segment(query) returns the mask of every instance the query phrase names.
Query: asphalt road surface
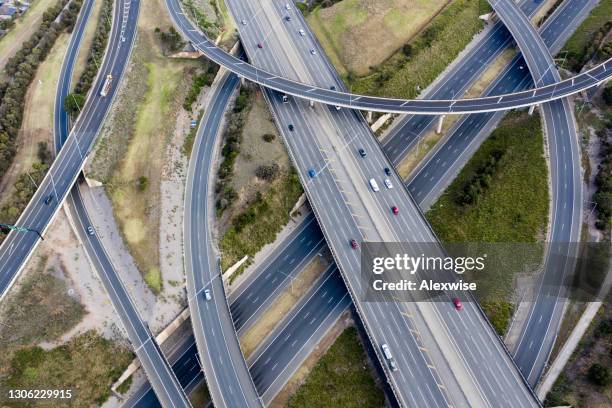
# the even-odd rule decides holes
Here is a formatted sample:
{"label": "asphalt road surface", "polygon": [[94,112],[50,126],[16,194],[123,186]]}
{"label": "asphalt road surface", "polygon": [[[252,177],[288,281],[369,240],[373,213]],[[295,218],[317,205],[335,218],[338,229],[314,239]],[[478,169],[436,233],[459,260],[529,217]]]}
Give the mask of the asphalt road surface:
{"label": "asphalt road surface", "polygon": [[[516,360],[524,375],[533,387],[538,382],[553,347],[560,324],[565,302],[563,286],[566,277],[575,265],[575,245],[564,244],[578,242],[580,238],[582,219],[582,204],[581,155],[575,120],[573,114],[573,105],[568,98],[541,104],[550,155],[550,161],[552,188],[552,218],[550,240],[545,258],[544,271],[536,299],[529,312],[529,317],[520,338],[516,352]],[[496,12],[512,33],[526,61],[535,86],[553,84],[561,80],[554,61],[546,45],[535,29],[511,0],[500,0],[491,2]]]}
{"label": "asphalt road surface", "polygon": [[217,126],[201,126],[197,133],[188,171],[185,204],[184,234],[185,238],[185,258],[188,301],[195,338],[208,386],[213,402],[216,406],[241,407],[256,407],[262,405],[243,357],[233,323],[221,276],[220,261],[214,247],[210,227],[211,219],[210,210],[214,208],[212,189],[214,173],[212,166],[215,151],[219,148],[220,140],[218,129],[220,119],[225,113],[226,99],[217,96],[234,92],[240,82],[237,76],[227,72],[221,78],[202,119],[203,123],[211,123]]}
{"label": "asphalt road surface", "polygon": [[[399,113],[426,114],[469,113],[503,110],[527,106],[565,97],[603,82],[612,75],[612,59],[584,73],[549,86],[545,86],[532,90],[499,96],[468,99],[436,100],[404,100],[353,94],[332,89],[315,84],[308,84],[294,78],[288,78],[265,69],[251,65],[229,54],[210,41],[201,31],[193,29],[187,18],[180,10],[175,0],[169,0],[167,3],[174,21],[180,30],[192,43],[197,49],[214,62],[231,70],[242,77],[276,91],[333,106],[339,106],[362,110]],[[259,48],[258,43],[265,49],[265,42],[271,38],[265,35],[258,39],[243,39],[248,55]],[[239,30],[242,26],[242,18],[237,21]]]}
{"label": "asphalt road surface", "polygon": [[[403,188],[388,189],[373,195],[367,186],[368,177],[381,177],[382,169],[389,166],[360,114],[350,110],[337,110],[332,107],[309,108],[306,103],[292,98],[285,104],[274,91],[266,91],[273,112],[302,180],[311,203],[355,302],[360,293],[358,252],[350,248],[348,241],[352,236],[359,240],[409,242],[412,251],[421,251],[420,242],[435,242],[435,238]],[[447,303],[357,303],[357,308],[377,350],[385,341],[396,352],[399,371],[386,371],[401,403],[405,405],[430,405],[433,401],[442,404],[485,406],[499,401],[504,393],[511,389],[515,391],[504,400],[511,402],[519,401],[523,405],[538,405],[496,336],[482,318],[478,309],[472,305],[470,311],[458,316],[449,299]],[[289,22],[282,21],[285,13],[281,4],[271,5],[264,1],[256,11],[244,3],[228,2],[228,6],[238,22],[245,18],[246,24],[238,25],[246,49],[253,63],[281,76],[326,87],[333,85],[342,90],[342,84],[321,57],[322,50],[309,51],[316,46],[298,33],[300,27],[307,29],[297,12]],[[480,352],[488,352],[498,362],[482,368],[482,358],[476,355]],[[390,209],[394,203],[403,203],[399,216],[392,215]],[[489,384],[491,376],[499,378],[506,384]],[[265,48],[256,48],[252,44],[265,38]],[[390,177],[393,185],[402,186],[401,181],[394,175]],[[368,158],[359,158],[358,147],[366,150]],[[317,177],[310,179],[306,174],[307,169],[314,169]],[[478,337],[468,338],[465,333],[479,333]],[[414,387],[414,376],[421,386]],[[288,124],[294,125],[294,131],[288,130]]]}
{"label": "asphalt road surface", "polygon": [[[75,224],[80,241],[83,243],[88,256],[102,282],[119,317],[137,356],[140,360],[146,375],[153,387],[164,407],[190,407],[189,402],[168,362],[159,348],[146,323],[143,321],[96,234],[88,232],[87,228],[93,228],[82,200],[78,184],[73,187],[67,200],[67,208]],[[54,135],[56,152],[59,152],[69,135],[70,118],[64,108],[64,101],[70,90],[70,84],[74,66],[85,28],[92,9],[93,0],[88,0],[83,5],[72,34],[68,49],[63,62],[56,92],[54,116]],[[115,31],[121,33],[125,28],[118,24],[119,20],[117,16],[113,19]],[[125,45],[132,48],[132,41]],[[115,87],[120,82],[118,77]]]}

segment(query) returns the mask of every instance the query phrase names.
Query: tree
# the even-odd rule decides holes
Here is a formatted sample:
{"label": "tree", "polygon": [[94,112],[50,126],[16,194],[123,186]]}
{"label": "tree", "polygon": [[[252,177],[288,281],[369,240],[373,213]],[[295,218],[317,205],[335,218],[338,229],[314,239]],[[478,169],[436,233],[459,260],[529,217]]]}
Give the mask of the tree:
{"label": "tree", "polygon": [[589,368],[588,373],[588,377],[591,382],[597,385],[604,386],[608,384],[609,380],[609,375],[608,368],[598,363],[595,363]]}
{"label": "tree", "polygon": [[81,94],[76,93],[72,93],[67,95],[64,102],[64,108],[69,115],[73,116],[77,116],[83,106],[85,102],[85,96]]}
{"label": "tree", "polygon": [[609,85],[605,87],[602,95],[604,101],[607,106],[612,106],[612,85]]}

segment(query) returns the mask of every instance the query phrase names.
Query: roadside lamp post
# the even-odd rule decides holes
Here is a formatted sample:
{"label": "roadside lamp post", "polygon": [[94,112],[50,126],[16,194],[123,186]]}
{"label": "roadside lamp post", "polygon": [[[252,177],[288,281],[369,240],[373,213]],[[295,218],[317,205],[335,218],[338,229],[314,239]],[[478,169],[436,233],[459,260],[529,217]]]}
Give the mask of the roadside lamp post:
{"label": "roadside lamp post", "polygon": [[41,240],[45,240],[44,239],[38,230],[32,229],[30,228],[17,226],[8,224],[4,224],[0,223],[0,228],[4,233],[6,230],[10,230],[18,232],[33,232],[37,234],[40,238]]}

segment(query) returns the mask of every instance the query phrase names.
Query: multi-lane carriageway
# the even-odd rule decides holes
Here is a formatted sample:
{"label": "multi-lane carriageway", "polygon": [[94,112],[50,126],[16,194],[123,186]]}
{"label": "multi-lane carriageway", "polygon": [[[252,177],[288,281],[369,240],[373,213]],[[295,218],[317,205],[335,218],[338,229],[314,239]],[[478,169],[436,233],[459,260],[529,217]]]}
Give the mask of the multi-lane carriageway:
{"label": "multi-lane carriageway", "polygon": [[[587,75],[592,79],[593,83],[603,80],[608,77],[606,72],[608,68],[607,68],[606,64],[610,63],[608,62],[602,66],[604,67],[598,67],[601,69],[598,71],[594,70],[590,73]],[[10,282],[9,284],[3,286],[2,290],[3,289],[2,293],[3,295],[6,291],[7,287],[10,286]],[[580,81],[576,80],[576,84],[581,83],[583,84],[581,85],[576,85],[579,86],[586,86],[583,81]],[[16,249],[14,246],[12,246],[8,248],[10,253]],[[342,103],[338,101],[334,101],[333,103],[335,104],[342,105]],[[60,198],[59,202],[65,195],[66,194],[62,194],[57,197]],[[555,97],[560,95],[560,93],[554,93]],[[19,262],[16,264],[17,268],[20,268],[19,263]],[[48,217],[46,221],[48,221],[48,220],[52,215]],[[64,186],[60,186],[60,190],[61,192],[61,188]],[[5,279],[4,283],[8,282]],[[79,146],[77,144],[77,151]],[[48,181],[47,179],[47,185],[49,185]],[[32,246],[34,245],[36,244],[32,244]],[[45,221],[45,219],[42,220]],[[9,280],[12,281],[12,279]],[[535,97],[535,92],[534,95]]]}

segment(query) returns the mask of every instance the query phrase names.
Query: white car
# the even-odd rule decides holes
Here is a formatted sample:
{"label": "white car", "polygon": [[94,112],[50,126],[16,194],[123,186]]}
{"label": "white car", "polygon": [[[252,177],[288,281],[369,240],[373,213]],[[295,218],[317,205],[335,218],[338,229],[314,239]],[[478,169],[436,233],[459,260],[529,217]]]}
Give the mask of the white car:
{"label": "white car", "polygon": [[390,178],[389,180],[388,178],[384,180],[384,182],[385,186],[389,189],[392,189],[393,188],[393,184],[391,183]]}
{"label": "white car", "polygon": [[245,19],[242,19],[241,22],[242,25],[247,25],[247,23]]}
{"label": "white car", "polygon": [[305,31],[302,29],[301,29],[297,32],[299,32],[300,36],[305,36]]}
{"label": "white car", "polygon": [[378,192],[379,191],[379,187],[375,179],[373,178],[369,180],[369,183],[371,187],[374,192]]}
{"label": "white car", "polygon": [[310,52],[312,55],[316,55],[316,50],[315,49],[311,49]]}
{"label": "white car", "polygon": [[92,226],[88,226],[87,229],[88,234],[90,235],[94,235],[94,233],[95,233],[93,228]]}
{"label": "white car", "polygon": [[205,297],[206,301],[210,301],[212,299],[211,294],[209,289],[205,289],[204,292]]}
{"label": "white car", "polygon": [[285,9],[287,10],[291,10],[291,8],[289,4],[288,3],[285,5]]}

